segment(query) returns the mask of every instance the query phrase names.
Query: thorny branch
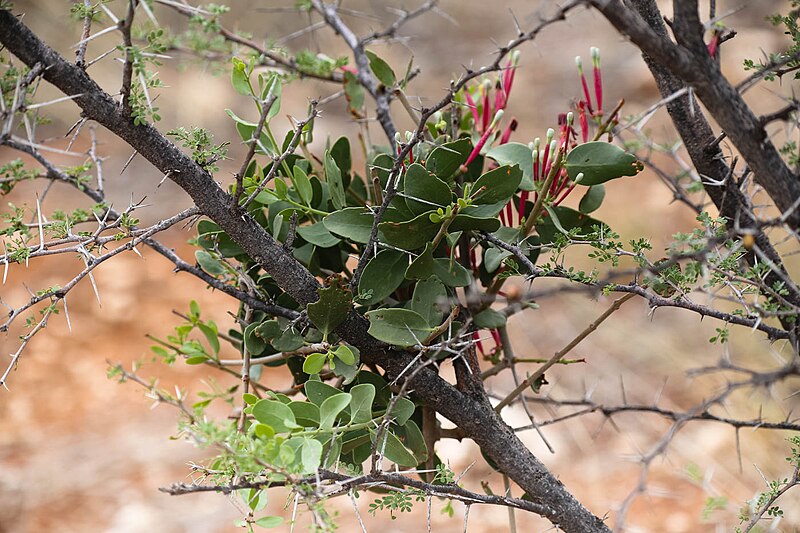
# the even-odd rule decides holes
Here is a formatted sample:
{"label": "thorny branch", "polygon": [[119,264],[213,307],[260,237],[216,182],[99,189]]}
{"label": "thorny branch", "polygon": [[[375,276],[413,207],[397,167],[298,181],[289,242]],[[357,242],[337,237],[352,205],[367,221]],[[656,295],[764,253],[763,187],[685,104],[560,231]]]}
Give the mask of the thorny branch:
{"label": "thorny branch", "polygon": [[[316,486],[318,491],[326,491],[326,496],[346,494],[353,490],[365,488],[379,488],[391,490],[401,490],[408,488],[419,490],[430,496],[443,497],[471,504],[485,504],[505,506],[544,515],[550,512],[546,507],[529,501],[511,497],[481,494],[464,489],[455,484],[443,484],[427,483],[403,474],[384,472],[374,472],[360,476],[352,477],[322,469],[317,476],[292,480],[292,485],[307,485]],[[171,495],[181,495],[202,492],[218,492],[226,494],[242,489],[286,486],[287,482],[266,480],[256,480],[227,485],[202,485],[179,483],[160,490]]]}
{"label": "thorny branch", "polygon": [[[230,197],[214,181],[212,177],[152,126],[145,124],[136,126],[122,114],[112,99],[79,69],[69,63],[42,42],[7,11],[0,11],[0,42],[24,62],[42,61],[48,65],[43,77],[68,94],[84,93],[74,100],[91,119],[95,120],[123,139],[188,193],[202,212],[214,221],[290,295],[301,305],[317,301],[319,282],[257,223],[247,215],[235,215],[230,212]],[[489,457],[540,504],[554,510],[546,515],[549,520],[569,531],[608,531],[602,521],[585,509],[520,441],[502,420],[496,416],[487,400],[463,394],[445,381],[432,368],[423,368],[409,380],[415,396],[459,426],[476,441]],[[352,311],[336,331],[340,336],[360,349],[363,363],[380,365],[391,380],[405,373],[409,365],[414,366],[408,354],[391,349],[369,336],[365,317]],[[450,102],[451,94],[439,104],[438,110]],[[417,142],[422,139],[422,123],[417,132]],[[541,29],[541,25],[528,37],[529,41]],[[501,50],[500,59],[508,52],[507,48]],[[422,112],[425,121],[431,115]],[[409,145],[400,160],[408,153]]]}
{"label": "thorny branch", "polygon": [[[320,481],[329,481],[327,496],[347,493],[356,487],[377,486],[398,488],[409,487],[420,490],[429,495],[443,496],[462,501],[469,505],[473,503],[488,503],[526,510],[548,517],[558,524],[565,523],[564,514],[570,512],[580,512],[581,518],[569,523],[565,529],[584,527],[588,522],[595,530],[604,530],[605,526],[592,518],[584,509],[576,507],[568,494],[557,484],[552,484],[547,471],[540,469],[536,457],[512,449],[507,455],[499,454],[486,439],[481,440],[480,430],[502,432],[507,428],[494,417],[484,417],[476,424],[458,417],[458,410],[465,410],[470,413],[486,414],[486,405],[478,398],[469,398],[452,390],[435,377],[429,366],[402,353],[395,352],[368,339],[364,333],[364,323],[352,315],[339,332],[376,351],[367,355],[367,360],[385,367],[388,375],[398,381],[405,375],[401,383],[401,391],[411,391],[435,405],[441,413],[459,425],[459,431],[474,438],[489,454],[506,471],[513,470],[514,462],[527,461],[534,463],[525,474],[545,479],[544,495],[555,486],[559,493],[553,506],[540,492],[536,503],[516,499],[476,494],[454,486],[425,483],[404,476],[374,470],[368,475],[351,478],[324,470],[314,478],[295,480],[291,482],[314,484],[321,490]],[[159,158],[146,148],[146,143],[160,144],[167,151],[173,146],[162,142],[152,128],[144,128],[144,132],[132,132],[113,114],[100,119],[98,109],[103,109],[103,93],[80,77],[77,82],[64,79],[65,73],[75,77],[75,73],[63,69],[47,50],[42,51],[37,45],[36,53],[40,56],[32,71],[36,71],[29,83],[43,72],[43,66],[57,66],[57,72],[47,77],[80,105],[89,116],[94,115],[98,121],[126,140],[193,196],[200,207],[193,208],[160,223],[171,221],[168,226],[201,212],[216,220],[227,222],[226,229],[234,227],[220,210],[220,204],[230,199],[216,190],[206,174],[170,153],[168,157]],[[635,17],[619,2],[598,0],[591,2],[609,18],[618,28],[644,50],[660,56],[661,64],[671,64],[666,60],[674,60],[673,72],[692,88],[685,100],[690,101],[695,90],[706,103],[715,117],[722,116],[720,122],[727,131],[726,124],[732,124],[730,117],[719,109],[719,93],[728,96],[730,87],[718,79],[704,79],[695,72],[688,70],[687,59],[705,58],[699,49],[706,50],[701,35],[696,32],[696,6],[691,2],[683,4],[676,12],[675,30],[678,43],[658,38],[642,20]],[[642,458],[643,469],[639,484],[623,505],[616,524],[621,527],[631,503],[636,495],[646,490],[647,470],[654,459],[663,454],[674,436],[686,422],[697,420],[713,421],[728,424],[735,428],[748,427],[770,429],[797,429],[797,425],[788,420],[784,422],[766,422],[759,419],[746,421],[720,417],[709,412],[710,407],[721,404],[733,391],[748,387],[766,386],[799,373],[796,364],[789,364],[777,371],[759,373],[722,364],[718,368],[745,372],[749,378],[731,383],[723,392],[692,410],[681,412],[646,406],[628,405],[607,407],[586,400],[569,403],[545,399],[555,405],[569,405],[585,407],[582,411],[515,430],[519,431],[548,424],[553,424],[572,417],[599,411],[608,417],[624,412],[647,412],[656,414],[673,421],[673,426],[661,442]],[[694,304],[684,295],[672,298],[658,296],[644,286],[633,283],[626,285],[604,282],[586,283],[587,287],[606,291],[627,293],[605,314],[566,348],[547,361],[535,374],[520,384],[517,390],[500,402],[498,410],[509,403],[552,365],[561,361],[566,353],[624,301],[636,294],[646,298],[653,309],[660,306],[674,306],[693,311],[703,316],[712,316],[728,323],[744,325],[763,331],[773,340],[791,338],[792,332],[763,324],[762,319],[771,315],[758,311],[744,316],[721,312],[710,307]],[[376,212],[368,246],[360,258],[352,279],[353,284],[357,285],[360,274],[375,248],[378,226],[389,203],[396,193],[396,183],[402,163],[415,145],[422,141],[426,121],[436,112],[451,104],[455,93],[471,80],[487,72],[499,69],[502,60],[508,52],[523,43],[533,39],[542,28],[565,17],[567,12],[580,2],[569,2],[551,18],[544,21],[528,33],[520,32],[518,38],[499,50],[495,62],[477,71],[469,70],[451,85],[451,89],[445,97],[432,107],[421,109],[417,130],[409,142],[401,145],[383,197],[383,202]],[[366,44],[376,39],[392,36],[406,21],[435,7],[436,1],[430,1],[413,11],[403,13],[398,20],[384,30],[359,39],[343,22],[337,12],[339,6],[314,0],[314,7],[345,40],[351,48],[359,66],[359,80],[376,100],[378,118],[390,141],[394,142],[394,135],[389,135],[394,129],[389,112],[389,94],[372,75],[364,49]],[[130,232],[131,241],[97,258],[88,255],[86,268],[79,276],[91,275],[91,271],[97,264],[125,249],[131,249],[141,242],[152,247],[176,265],[176,269],[192,273],[210,285],[237,298],[253,309],[264,310],[271,314],[295,319],[299,313],[266,303],[256,294],[248,292],[244,286],[236,288],[183,261],[173,252],[150,237],[162,228],[157,224],[148,228],[134,228]],[[275,242],[255,231],[245,214],[240,217],[244,228],[233,239],[248,242],[242,247],[267,270],[287,268],[277,276],[280,285],[295,282],[305,284],[300,288],[295,287],[292,295],[302,304],[315,300],[316,281],[291,262],[285,253],[277,253],[273,247]],[[88,246],[102,246],[111,242],[112,237],[100,235],[105,231],[117,228],[119,217],[109,208],[99,222],[101,229],[88,238],[71,235],[64,239],[46,242],[42,240],[39,245],[28,247],[29,258],[58,253],[82,251]],[[11,136],[9,127],[14,114],[22,108],[18,101],[6,119],[7,126],[4,130],[3,144],[29,154],[46,168],[45,177],[83,189],[87,196],[99,202],[104,198],[100,170],[98,168],[98,189],[90,189],[80,185],[74,177],[65,174],[42,157],[33,141],[27,144]],[[783,211],[780,223],[787,222],[792,229],[797,229],[796,200],[789,197],[795,203],[787,204],[787,198],[776,198],[775,194],[785,183],[771,183],[765,175],[774,163],[769,154],[762,156],[752,151],[740,137],[733,135],[734,144],[744,143],[742,151],[772,197]],[[545,271],[535,266],[518,247],[506,243],[489,234],[482,234],[483,239],[513,254],[529,274],[531,280],[537,277],[553,277],[573,279],[570,273],[557,269]],[[242,488],[276,486],[280,483],[265,481],[243,481],[229,485],[176,485],[164,491],[173,494],[207,491],[229,492]],[[123,70],[122,104],[124,112],[128,99],[125,93],[130,91],[130,25],[137,2],[130,0],[128,17],[119,23],[126,49],[126,60]],[[760,239],[752,254],[771,267],[771,272],[784,282],[792,282],[782,269],[778,255]],[[296,71],[296,65],[281,56],[272,59],[271,53],[250,41],[223,29],[222,34],[227,39],[260,52],[263,56]],[[737,124],[747,130],[747,134],[758,138],[766,122],[785,119],[796,110],[796,102],[759,120],[759,128],[753,129],[751,124]],[[23,344],[0,381],[4,385],[7,376],[25,345],[34,334],[45,327],[52,310],[47,310],[37,325],[23,340]],[[749,205],[748,210],[735,212],[737,224],[742,216],[748,217],[744,229],[761,228],[767,226],[756,219]],[[48,298],[53,299],[53,306],[65,297],[68,290],[80,279],[76,278],[64,289],[44,294],[27,308]],[[258,135],[257,131],[237,179],[238,185],[234,205],[238,204],[243,173],[253,156]],[[273,174],[282,160],[295,150],[304,123],[299,123],[289,149],[273,162]],[[79,49],[78,66],[84,66],[85,43],[89,30],[90,19],[85,22],[82,42],[83,52]],[[733,180],[735,163],[728,168],[724,163],[716,168],[726,170],[720,183]],[[161,2],[186,14],[188,10],[196,14],[197,8],[182,7],[174,2]],[[231,364],[242,364],[245,376],[248,365],[263,361],[244,359]],[[206,195],[200,194],[197,187],[187,182],[191,178],[197,178],[199,187],[207,187]],[[94,94],[64,90],[69,87],[94,90]],[[517,441],[500,435],[507,446],[522,445]],[[245,205],[264,188],[269,179],[265,179],[258,190],[246,201]],[[8,13],[3,12],[0,26],[9,25]],[[4,43],[13,39],[0,29],[0,38]],[[780,73],[781,64],[767,66],[770,71]],[[169,398],[155,394],[154,400],[170,403]],[[17,46],[16,51],[25,56],[30,66],[32,53],[20,52]],[[515,480],[522,485],[522,474],[516,473]],[[259,122],[259,131],[262,126],[266,115],[266,109]],[[795,468],[792,486],[797,483],[798,472]],[[122,371],[126,379],[136,380],[134,376]],[[154,391],[154,387],[140,380],[136,381]],[[706,147],[717,148],[720,138]],[[652,47],[665,46],[664,50],[654,52]],[[716,76],[719,72],[711,68],[709,77]],[[535,402],[541,399],[523,397],[526,401]],[[742,93],[750,85],[736,87]],[[515,362],[512,355],[509,364],[512,369]],[[750,526],[763,515],[763,510],[753,521]],[[792,300],[782,302],[797,307]],[[256,250],[263,251],[263,255],[250,252]],[[7,262],[9,258],[7,254],[0,257]],[[797,287],[789,283],[791,289],[796,292]],[[289,353],[269,357],[286,357]],[[91,156],[93,160],[98,161],[96,153]],[[115,222],[106,224],[106,217]],[[744,122],[752,118],[745,114]],[[463,346],[459,350],[460,357],[464,350]],[[625,12],[614,13],[615,8]],[[770,144],[767,151],[775,149]],[[443,397],[432,397],[438,393]],[[772,296],[779,297],[773,290]],[[779,493],[770,503],[786,490]],[[127,37],[124,27],[127,23]],[[467,341],[467,349],[472,345]],[[128,80],[126,89],[126,70]],[[730,191],[731,196],[737,191]],[[523,486],[530,493],[530,488]],[[278,261],[282,266],[276,267]],[[179,408],[183,405],[178,401]]]}
{"label": "thorny branch", "polygon": [[365,40],[360,38],[343,22],[338,13],[336,4],[327,4],[320,0],[312,0],[313,7],[346,43],[353,53],[358,72],[357,77],[361,85],[366,89],[376,102],[376,116],[391,146],[395,146],[395,135],[397,131],[391,116],[390,105],[390,88],[382,86],[375,77],[372,72],[369,61],[365,51]]}

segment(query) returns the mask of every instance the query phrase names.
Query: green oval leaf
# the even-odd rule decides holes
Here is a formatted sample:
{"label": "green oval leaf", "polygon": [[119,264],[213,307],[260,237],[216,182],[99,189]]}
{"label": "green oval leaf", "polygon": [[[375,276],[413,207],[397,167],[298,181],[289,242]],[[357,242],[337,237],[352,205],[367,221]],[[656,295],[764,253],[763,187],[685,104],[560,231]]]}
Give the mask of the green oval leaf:
{"label": "green oval leaf", "polygon": [[372,418],[372,406],[376,392],[374,385],[366,383],[353,386],[349,391],[352,397],[351,404],[351,423],[356,424],[369,422]]}
{"label": "green oval leaf", "polygon": [[231,78],[232,84],[234,88],[239,94],[251,97],[252,93],[249,80],[249,76],[247,72],[246,65],[242,60],[235,58],[232,58],[233,66]]}
{"label": "green oval leaf", "polygon": [[[476,180],[473,186],[473,193],[477,192],[474,197],[473,202],[477,204],[494,204],[500,202],[507,202],[519,188],[522,177],[522,172],[519,166],[510,166],[506,165],[489,171],[485,173]],[[481,187],[482,191],[478,192]]]}
{"label": "green oval leaf", "polygon": [[477,217],[466,214],[459,213],[453,220],[447,230],[451,232],[464,231],[483,231],[491,233],[497,231],[500,227],[500,221],[496,218],[491,218]]}
{"label": "green oval leaf", "polygon": [[328,357],[327,353],[311,353],[305,359],[302,368],[304,373],[311,374],[319,374],[327,361]]}
{"label": "green oval leaf", "polygon": [[391,415],[395,420],[395,423],[399,426],[404,425],[410,418],[413,414],[416,408],[414,402],[404,397],[402,397],[397,399],[392,410]]}
{"label": "green oval leaf", "polygon": [[274,528],[279,526],[283,523],[284,519],[279,516],[267,516],[256,520],[255,523],[257,525],[264,528]]}
{"label": "green oval leaf", "polygon": [[296,165],[293,169],[293,174],[292,179],[295,189],[300,197],[301,201],[306,205],[310,206],[313,199],[313,188],[306,172],[301,167]]}
{"label": "green oval leaf", "polygon": [[488,329],[493,329],[503,327],[505,326],[507,320],[505,315],[491,308],[488,308],[474,316],[473,321],[477,328]]}
{"label": "green oval leaf", "polygon": [[579,205],[579,211],[585,214],[591,213],[592,212],[599,208],[603,201],[605,196],[605,188],[603,184],[590,186],[589,188],[581,199]]}
{"label": "green oval leaf", "polygon": [[472,149],[472,144],[469,138],[466,137],[450,142],[434,148],[428,156],[425,165],[426,169],[432,172],[442,180],[449,181],[452,176],[466,161]]}
{"label": "green oval leaf", "polygon": [[522,170],[522,179],[519,187],[520,189],[529,191],[533,190],[533,160],[531,148],[524,144],[511,142],[494,147],[486,153],[486,157],[493,159],[500,165],[518,165]]}
{"label": "green oval leaf", "polygon": [[304,386],[305,394],[309,401],[318,406],[322,404],[324,400],[332,396],[341,392],[340,390],[320,381],[312,380],[308,380]]}
{"label": "green oval leaf", "polygon": [[320,406],[320,429],[332,429],[334,425],[336,418],[350,403],[352,399],[351,393],[340,392],[324,400]]}
{"label": "green oval leaf", "polygon": [[388,88],[393,88],[396,83],[396,78],[395,74],[389,65],[382,59],[373,52],[368,50],[364,50],[369,60],[370,68],[381,83]]}
{"label": "green oval leaf", "polygon": [[[383,453],[385,458],[401,466],[412,467],[417,466],[417,460],[414,456],[391,431],[385,430],[381,433],[382,441],[376,445],[378,453]],[[374,442],[377,436],[375,430],[370,430],[371,440]]]}
{"label": "green oval leaf", "polygon": [[447,290],[442,282],[438,278],[434,277],[425,281],[418,282],[416,286],[411,300],[407,303],[407,307],[424,318],[429,326],[434,327],[439,325],[442,321],[444,314],[443,309],[448,309],[448,297]]}
{"label": "green oval leaf", "polygon": [[405,278],[409,279],[426,280],[434,274],[433,246],[431,242],[427,243],[424,252],[416,257],[408,267],[405,272]]}
{"label": "green oval leaf", "polygon": [[314,224],[305,226],[301,226],[297,228],[297,234],[305,240],[310,243],[323,248],[328,248],[336,245],[340,242],[340,239],[331,234],[323,222],[318,222]]}
{"label": "green oval leaf", "polygon": [[261,399],[252,407],[252,413],[255,419],[260,423],[268,425],[277,433],[286,433],[292,430],[301,427],[296,424],[296,420],[293,412],[288,406],[277,400],[265,399]]}
{"label": "green oval leaf", "polygon": [[434,274],[446,285],[452,287],[461,287],[468,286],[472,279],[470,272],[459,263],[448,258],[436,258],[434,261]]}
{"label": "green oval leaf", "polygon": [[323,444],[314,439],[306,438],[303,442],[300,448],[300,453],[302,470],[301,474],[310,474],[316,472],[321,465],[323,448]]}
{"label": "green oval leaf", "polygon": [[408,222],[397,222],[387,221],[379,223],[379,228],[388,243],[400,248],[407,250],[413,250],[421,247],[433,239],[438,230],[440,223],[431,222],[429,215],[436,212],[432,210],[421,214]]}
{"label": "green oval leaf", "polygon": [[428,171],[420,164],[414,163],[407,169],[404,179],[404,198],[407,208],[416,216],[439,207],[444,207],[450,204],[452,200],[452,192],[447,184]]}
{"label": "green oval leaf", "polygon": [[359,281],[359,294],[368,295],[368,297],[363,297],[361,301],[368,305],[378,303],[393,293],[403,281],[408,263],[407,254],[393,250],[382,250],[368,262]]}
{"label": "green oval leaf", "polygon": [[257,323],[252,323],[247,326],[244,331],[244,341],[245,347],[252,356],[258,356],[267,348],[267,342],[256,333],[256,329],[261,325]]}
{"label": "green oval leaf", "polygon": [[328,185],[330,197],[333,207],[337,210],[345,208],[345,197],[341,171],[332,156],[329,150],[326,150],[324,158],[324,166],[326,181]]}
{"label": "green oval leaf", "polygon": [[322,222],[329,231],[355,242],[365,244],[368,242],[374,219],[373,214],[367,209],[360,207],[350,207],[333,212],[324,218]]}
{"label": "green oval leaf", "polygon": [[369,334],[378,339],[393,345],[408,347],[424,342],[433,330],[422,316],[411,310],[399,308],[373,310],[365,314],[370,321]]}
{"label": "green oval leaf", "polygon": [[633,155],[610,143],[599,141],[594,141],[579,145],[567,154],[565,166],[570,179],[574,180],[579,173],[585,174],[579,184],[589,186],[600,184],[610,180],[625,176],[633,176],[639,173],[643,168],[643,164]]}
{"label": "green oval leaf", "polygon": [[345,364],[347,365],[351,365],[355,364],[355,356],[352,350],[346,344],[340,344],[334,352],[335,356]]}
{"label": "green oval leaf", "polygon": [[296,422],[297,422],[305,427],[318,427],[320,420],[320,414],[319,407],[313,403],[305,401],[291,401],[288,405],[294,414]]}
{"label": "green oval leaf", "polygon": [[202,269],[213,276],[217,276],[226,273],[226,269],[222,263],[216,259],[208,252],[204,250],[197,250],[195,253],[196,260]]}

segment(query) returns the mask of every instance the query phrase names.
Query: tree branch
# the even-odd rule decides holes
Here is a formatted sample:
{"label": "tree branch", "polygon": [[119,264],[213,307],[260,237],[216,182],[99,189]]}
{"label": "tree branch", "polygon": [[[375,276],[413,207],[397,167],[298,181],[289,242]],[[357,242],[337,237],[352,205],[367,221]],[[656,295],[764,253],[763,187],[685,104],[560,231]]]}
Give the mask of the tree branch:
{"label": "tree branch", "polygon": [[[247,214],[233,214],[229,208],[231,197],[221,189],[210,174],[199,166],[150,124],[134,126],[129,117],[123,115],[112,99],[84,71],[69,63],[35,36],[31,31],[7,10],[0,10],[0,43],[29,66],[41,61],[45,65],[44,78],[66,94],[82,94],[74,100],[85,115],[103,125],[126,142],[189,194],[202,213],[212,219],[290,295],[303,306],[318,299],[319,282],[257,223]],[[608,526],[584,508],[525,446],[511,429],[496,415],[487,401],[477,401],[462,394],[427,367],[417,371],[409,384],[418,397],[465,431],[495,463],[528,493],[533,501],[552,510],[546,517],[568,532],[608,531]],[[369,335],[367,319],[352,311],[336,332],[362,351],[362,361],[382,366],[391,380],[403,376],[414,361],[406,352],[392,350]],[[438,106],[443,107],[450,102],[450,93]],[[501,49],[503,57],[508,51],[507,47]],[[539,32],[541,25],[527,39]],[[566,11],[560,10],[561,19]],[[418,135],[421,139],[422,123]]]}

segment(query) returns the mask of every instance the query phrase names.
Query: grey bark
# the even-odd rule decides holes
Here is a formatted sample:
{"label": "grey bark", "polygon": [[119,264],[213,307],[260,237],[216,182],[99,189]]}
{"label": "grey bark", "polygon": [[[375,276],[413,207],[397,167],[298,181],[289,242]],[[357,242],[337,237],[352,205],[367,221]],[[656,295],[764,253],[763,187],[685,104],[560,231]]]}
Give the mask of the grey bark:
{"label": "grey bark", "polygon": [[[125,141],[187,193],[204,214],[215,222],[251,257],[268,272],[283,289],[302,305],[317,301],[319,284],[315,277],[248,215],[231,202],[231,198],[210,175],[150,124],[135,126],[129,116],[125,116],[112,98],[81,69],[67,61],[43,42],[9,11],[0,9],[0,43],[29,67],[41,62],[45,68],[43,78],[67,95],[82,94],[74,99],[86,118],[94,120]],[[390,378],[413,374],[409,387],[417,397],[462,429],[487,455],[536,502],[549,510],[542,515],[565,531],[578,533],[610,531],[607,526],[577,501],[568,491],[527,448],[494,411],[485,396],[479,399],[463,394],[428,367],[409,373],[412,357],[407,352],[394,350],[367,334],[368,321],[353,311],[336,331],[340,336],[360,349],[363,361],[381,366]]]}

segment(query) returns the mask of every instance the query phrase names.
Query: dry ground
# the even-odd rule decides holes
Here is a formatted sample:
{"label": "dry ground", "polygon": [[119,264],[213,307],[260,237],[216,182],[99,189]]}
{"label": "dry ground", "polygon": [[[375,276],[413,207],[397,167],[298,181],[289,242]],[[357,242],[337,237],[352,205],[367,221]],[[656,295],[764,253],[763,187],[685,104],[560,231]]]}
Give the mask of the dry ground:
{"label": "dry ground", "polygon": [[[71,334],[61,318],[31,345],[10,381],[10,392],[0,393],[0,532],[231,532],[238,508],[221,495],[169,497],[156,489],[188,478],[188,463],[206,456],[184,441],[172,441],[176,414],[163,406],[153,410],[137,385],[118,385],[105,378],[106,360],[126,362],[149,357],[147,333],[164,337],[190,298],[199,301],[206,315],[228,325],[231,299],[212,292],[185,275],[175,275],[161,257],[145,251],[143,260],[131,253],[105,265],[96,274],[102,305],[98,305],[88,284],[70,298]],[[621,404],[623,388],[628,402],[652,403],[660,390],[660,406],[684,410],[710,394],[721,380],[685,378],[687,369],[713,364],[727,351],[734,359],[771,365],[779,348],[746,331],[737,331],[728,348],[707,344],[717,324],[674,310],[660,310],[651,317],[644,302],[633,300],[575,351],[588,362],[548,372],[553,396],[574,399],[591,390],[596,401]],[[759,470],[769,479],[786,474],[784,434],[745,430],[740,433],[741,466],[737,457],[734,430],[722,425],[692,423],[680,431],[664,456],[652,463],[647,493],[634,500],[627,531],[679,532],[732,531],[738,507],[764,487]],[[594,14],[581,12],[526,46],[509,110],[522,124],[514,139],[526,142],[545,131],[579,91],[572,58],[594,45],[602,47],[607,99],[625,98],[631,114],[658,100],[639,55]],[[578,497],[596,513],[611,515],[639,481],[639,457],[661,439],[670,426],[653,416],[624,415],[609,423],[596,414],[543,428],[556,453],[550,454],[535,433],[524,434],[526,441]],[[409,26],[410,42],[393,46],[387,56],[404,67],[412,50],[423,71],[411,92],[436,100],[452,74],[465,65],[487,62],[494,41],[503,42],[514,34],[510,8],[525,27],[535,19],[536,1],[491,2],[444,0],[441,6],[457,24],[431,14]],[[693,226],[689,210],[670,202],[670,194],[654,175],[648,174],[612,183],[599,216],[627,238],[649,236],[659,250],[673,233]],[[223,111],[227,106],[246,114],[247,104],[229,88],[227,76],[163,66],[162,75],[170,87],[160,97],[164,130],[177,125],[209,127],[221,139],[236,139]],[[561,348],[608,306],[610,299],[574,294],[541,300],[541,309],[513,319],[511,327],[521,355],[546,356]],[[145,221],[180,210],[188,199],[168,183],[156,189],[160,176],[138,158],[121,177],[118,170],[131,153],[109,139],[104,148],[115,206],[125,206],[130,199],[147,195],[153,206],[141,212]],[[781,6],[781,1],[752,1],[728,23],[740,33],[725,51],[725,69],[734,78],[743,77],[740,59],[778,48],[781,37],[760,18]],[[77,24],[64,24],[65,2],[16,2],[29,24],[66,55],[79,34]],[[4,301],[19,303],[28,297],[22,281],[33,289],[65,282],[78,265],[69,261],[33,261],[28,269],[14,267],[0,293]],[[502,488],[471,443],[447,441],[439,449],[457,472],[470,468],[463,483],[475,489],[483,478]],[[254,32],[257,37],[286,35],[306,24],[298,15],[257,13],[259,17],[227,18],[232,26]],[[159,376],[164,387],[178,385],[196,393],[212,375],[207,369],[178,365],[170,369],[154,363],[143,368],[143,375]],[[730,403],[731,416],[756,417],[761,406],[765,415],[784,416],[772,398],[783,399],[792,392],[788,387],[774,391],[757,391]],[[413,518],[393,521],[368,516],[366,494],[358,503],[368,531],[407,532],[425,529],[425,504],[417,504]],[[283,111],[302,117],[308,97],[326,95],[336,89],[313,84],[293,84],[286,92]],[[475,507],[469,512],[469,531],[507,531],[506,510]],[[326,108],[318,132],[354,131],[338,102]],[[462,531],[465,508],[457,504],[454,519],[440,515],[441,502],[433,502],[432,531]],[[797,531],[800,526],[800,491],[782,501],[788,515],[780,530]],[[59,136],[74,121],[75,109],[65,104],[49,132]],[[164,238],[185,257],[191,257],[187,232],[173,231]],[[336,41],[321,33],[318,44],[305,38],[288,43],[293,48],[318,45],[329,54]],[[763,110],[776,105],[777,99],[769,90],[757,90],[750,97]],[[341,501],[342,531],[357,531],[349,501]],[[703,517],[707,497],[727,497],[727,507]],[[386,17],[383,1],[344,2]],[[520,531],[547,531],[545,522],[520,516]],[[652,135],[665,139],[673,136],[661,117],[651,122]],[[117,86],[115,66],[96,71],[112,91]],[[14,352],[16,336],[0,337],[0,352]],[[228,180],[242,147],[233,145],[233,160],[219,175]],[[528,422],[522,410],[511,410],[507,419],[518,426]],[[489,382],[493,391],[510,391],[509,378]],[[247,14],[256,3],[234,2],[236,15]],[[269,507],[277,513],[286,501],[276,492]],[[10,201],[30,203],[30,191],[20,190]],[[739,4],[720,1],[720,12]],[[701,472],[699,481],[686,474],[693,469]],[[553,414],[537,409],[540,420]],[[100,53],[110,40],[91,49]],[[65,202],[77,201],[61,190]],[[120,12],[119,0],[108,5]],[[277,384],[281,376],[266,377]]]}

